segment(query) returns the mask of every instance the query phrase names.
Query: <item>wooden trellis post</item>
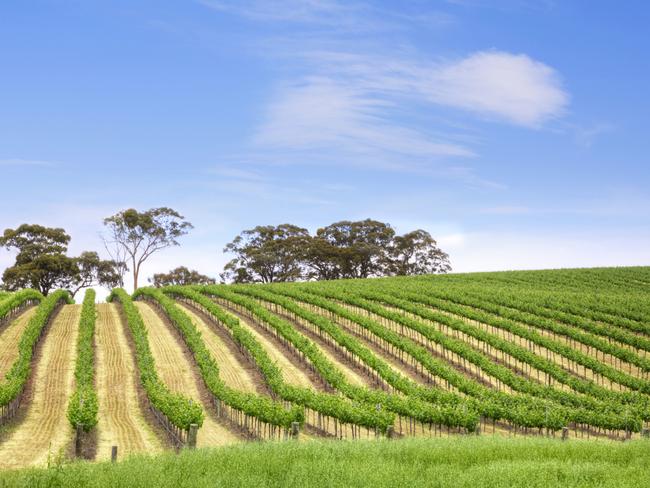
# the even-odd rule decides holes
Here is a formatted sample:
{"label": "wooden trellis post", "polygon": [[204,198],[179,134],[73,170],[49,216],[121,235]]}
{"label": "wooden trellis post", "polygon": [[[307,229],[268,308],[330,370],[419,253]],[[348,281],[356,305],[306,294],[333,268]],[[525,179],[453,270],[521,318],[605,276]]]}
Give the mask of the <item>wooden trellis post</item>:
{"label": "wooden trellis post", "polygon": [[197,438],[198,425],[196,424],[191,424],[188,431],[188,446],[191,450],[192,449],[196,448]]}

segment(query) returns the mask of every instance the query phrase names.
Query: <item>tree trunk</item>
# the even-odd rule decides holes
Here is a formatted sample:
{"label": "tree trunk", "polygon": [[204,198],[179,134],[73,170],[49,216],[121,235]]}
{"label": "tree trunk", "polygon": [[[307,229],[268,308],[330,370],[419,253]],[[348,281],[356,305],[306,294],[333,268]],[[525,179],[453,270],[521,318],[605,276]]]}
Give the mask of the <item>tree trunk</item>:
{"label": "tree trunk", "polygon": [[133,266],[134,286],[134,292],[137,290],[138,286],[139,266],[139,264],[136,265],[135,259],[133,262]]}

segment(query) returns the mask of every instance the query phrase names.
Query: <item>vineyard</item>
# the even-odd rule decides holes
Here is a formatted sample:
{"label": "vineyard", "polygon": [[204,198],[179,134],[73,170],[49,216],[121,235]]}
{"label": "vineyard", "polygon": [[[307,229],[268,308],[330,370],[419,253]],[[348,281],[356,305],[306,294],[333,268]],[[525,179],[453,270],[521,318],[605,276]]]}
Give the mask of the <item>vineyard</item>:
{"label": "vineyard", "polygon": [[435,275],[259,285],[213,285],[138,289],[132,296],[121,289],[113,290],[106,303],[95,304],[95,292],[89,289],[81,304],[73,304],[68,292],[58,291],[44,297],[32,290],[0,295],[0,468],[44,465],[54,457],[79,457],[100,460],[182,448],[218,446],[250,441],[308,442],[315,439],[385,439],[484,436],[499,438],[555,438],[557,442],[641,439],[650,435],[650,267]]}

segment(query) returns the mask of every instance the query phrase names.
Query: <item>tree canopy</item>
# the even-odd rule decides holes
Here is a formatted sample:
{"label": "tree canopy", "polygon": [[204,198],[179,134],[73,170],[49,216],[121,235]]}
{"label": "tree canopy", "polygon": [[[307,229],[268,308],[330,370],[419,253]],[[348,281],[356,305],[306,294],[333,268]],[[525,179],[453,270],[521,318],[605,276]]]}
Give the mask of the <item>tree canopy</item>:
{"label": "tree canopy", "polygon": [[378,276],[441,273],[450,272],[449,256],[438,247],[436,242],[427,231],[419,229],[399,236],[389,224],[370,219],[358,221],[340,221],[318,229],[313,237],[306,229],[290,224],[274,226],[260,226],[244,231],[224,248],[224,252],[235,254],[234,258],[227,263],[221,276],[222,280],[241,283],[254,282],[266,283],[312,279],[325,280],[348,278],[365,278]]}
{"label": "tree canopy", "polygon": [[57,288],[68,289],[73,295],[83,288],[98,285],[111,287],[116,285],[116,267],[113,261],[103,260],[94,252],[84,252],[78,257],[70,257],[66,255],[71,237],[62,228],[50,228],[34,224],[23,224],[15,229],[6,229],[0,240],[0,246],[17,250],[16,263],[4,271],[2,278],[4,287],[10,291],[28,287],[36,289],[45,295]]}
{"label": "tree canopy", "polygon": [[216,280],[205,275],[201,274],[197,271],[191,270],[184,266],[182,266],[174,269],[167,273],[154,274],[152,279],[148,280],[156,287],[160,287],[174,285],[178,285],[182,286],[189,285],[206,285],[215,284]]}
{"label": "tree canopy", "polygon": [[307,230],[291,224],[283,224],[276,226],[258,226],[253,229],[245,230],[224,248],[224,252],[235,254],[235,258],[227,263],[221,276],[224,281],[229,280],[237,282],[260,282],[267,283],[279,281],[294,281],[302,277],[302,252],[310,237]]}
{"label": "tree canopy", "polygon": [[186,234],[193,228],[192,224],[176,211],[167,207],[159,207],[142,212],[132,209],[124,210],[110,217],[104,219],[104,224],[108,230],[108,236],[104,237],[106,247],[115,249],[116,253],[124,255],[130,262],[133,275],[134,290],[138,288],[138,281],[142,264],[153,254],[168,247],[179,245],[178,238]]}

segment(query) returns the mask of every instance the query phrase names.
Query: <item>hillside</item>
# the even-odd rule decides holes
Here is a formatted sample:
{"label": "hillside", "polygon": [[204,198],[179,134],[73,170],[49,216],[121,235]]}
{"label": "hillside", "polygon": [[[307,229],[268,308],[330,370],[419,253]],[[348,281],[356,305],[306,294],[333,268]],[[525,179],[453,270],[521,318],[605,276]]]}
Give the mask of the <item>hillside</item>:
{"label": "hillside", "polygon": [[[459,274],[265,285],[216,285],[192,287],[141,288],[132,296],[115,289],[108,304],[94,305],[92,295],[81,305],[65,305],[65,294],[42,298],[29,291],[0,297],[0,362],[6,372],[18,363],[31,366],[25,373],[0,385],[4,427],[0,436],[0,449],[5,467],[44,466],[48,457],[73,456],[76,436],[82,448],[77,454],[90,459],[109,460],[111,446],[118,446],[118,457],[185,446],[212,447],[258,440],[368,439],[421,437],[490,436],[624,441],[644,437],[650,424],[650,267]],[[19,349],[27,336],[35,344],[33,354]],[[45,427],[57,444],[48,444],[44,436],[33,434]]]}

